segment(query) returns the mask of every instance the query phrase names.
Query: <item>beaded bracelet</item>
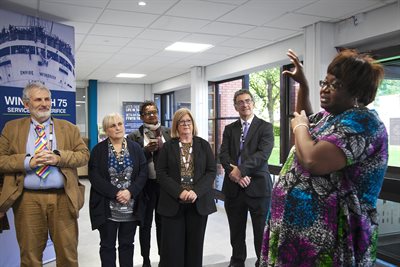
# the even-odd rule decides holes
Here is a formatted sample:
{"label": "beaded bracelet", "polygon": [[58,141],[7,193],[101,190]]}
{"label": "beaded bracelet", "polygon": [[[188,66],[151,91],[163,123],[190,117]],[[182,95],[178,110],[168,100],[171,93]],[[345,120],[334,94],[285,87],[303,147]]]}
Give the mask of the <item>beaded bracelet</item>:
{"label": "beaded bracelet", "polygon": [[307,124],[303,123],[300,123],[296,125],[293,129],[293,133],[295,134],[295,131],[297,127],[302,126],[306,127],[308,131],[309,127]]}

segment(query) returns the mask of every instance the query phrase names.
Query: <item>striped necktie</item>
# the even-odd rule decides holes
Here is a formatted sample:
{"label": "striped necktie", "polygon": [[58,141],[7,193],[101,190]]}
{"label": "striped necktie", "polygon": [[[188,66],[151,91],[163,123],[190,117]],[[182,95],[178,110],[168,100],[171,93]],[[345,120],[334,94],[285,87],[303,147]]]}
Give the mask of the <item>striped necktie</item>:
{"label": "striped necktie", "polygon": [[[44,125],[38,124],[35,128],[37,134],[37,138],[35,142],[35,154],[43,150],[48,150],[48,146],[47,145],[48,143],[44,128],[46,127],[42,126]],[[46,179],[50,172],[50,166],[46,165],[42,165],[44,166],[40,166],[35,169],[35,173],[42,179]]]}

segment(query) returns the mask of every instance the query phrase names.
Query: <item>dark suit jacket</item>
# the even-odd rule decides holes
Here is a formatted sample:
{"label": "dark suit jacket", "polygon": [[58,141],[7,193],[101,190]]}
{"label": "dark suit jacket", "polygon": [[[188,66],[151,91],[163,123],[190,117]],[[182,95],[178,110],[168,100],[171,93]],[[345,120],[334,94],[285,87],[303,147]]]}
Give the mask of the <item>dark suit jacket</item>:
{"label": "dark suit jacket", "polygon": [[[176,215],[179,209],[179,196],[183,190],[180,184],[181,175],[179,139],[174,138],[165,143],[159,154],[156,172],[161,186],[160,197],[157,212],[164,216],[172,216]],[[198,197],[195,203],[198,212],[202,215],[207,215],[216,211],[213,190],[213,185],[216,175],[216,163],[209,143],[205,140],[196,136],[193,139],[194,178],[194,186],[193,190]]]}
{"label": "dark suit jacket", "polygon": [[[115,199],[116,195],[120,189],[111,184],[111,179],[108,170],[108,138],[95,146],[92,151],[89,162],[89,177],[91,185],[89,205],[90,217],[92,225],[92,230],[96,229],[105,222],[111,215],[109,204],[110,199]],[[127,140],[127,147],[133,162],[132,183],[128,189],[135,200],[135,212],[141,220],[143,219],[145,204],[141,192],[147,180],[147,164],[143,153],[139,145],[131,140]]]}
{"label": "dark suit jacket", "polygon": [[[247,176],[251,177],[251,181],[248,187],[244,189],[246,194],[251,197],[262,197],[271,195],[272,183],[268,169],[268,159],[272,151],[274,143],[273,128],[271,124],[255,116],[248,131],[241,154],[241,165],[238,166],[241,172],[242,176]],[[240,148],[241,123],[240,119],[224,127],[223,139],[220,151],[220,162],[225,170],[225,175],[222,190],[226,197],[235,197],[241,188],[238,184],[231,181],[228,174],[233,170],[230,164],[237,165]]]}
{"label": "dark suit jacket", "polygon": [[[159,150],[156,151],[152,153],[147,151],[143,148],[144,146],[143,125],[139,127],[139,129],[131,133],[127,136],[127,138],[140,144],[143,149],[143,151],[148,162],[152,159],[156,165],[157,161]],[[161,133],[167,143],[171,138],[170,135],[170,129],[166,127],[162,126],[160,126],[161,129]]]}

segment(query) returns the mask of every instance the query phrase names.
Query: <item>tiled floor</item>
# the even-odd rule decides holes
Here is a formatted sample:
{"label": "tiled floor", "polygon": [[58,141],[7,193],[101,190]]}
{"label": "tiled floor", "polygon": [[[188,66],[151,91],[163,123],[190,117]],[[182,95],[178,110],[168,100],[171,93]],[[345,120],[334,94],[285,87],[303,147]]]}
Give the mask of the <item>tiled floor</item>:
{"label": "tiled floor", "polygon": [[[229,238],[229,230],[226,215],[221,203],[217,203],[218,212],[209,215],[206,232],[204,250],[203,265],[209,267],[224,267],[228,266],[231,254],[231,248]],[[86,201],[84,206],[80,213],[79,224],[79,244],[78,251],[80,267],[97,267],[101,266],[98,252],[99,248],[99,236],[97,230],[92,231],[89,218],[88,201],[90,184],[88,180],[82,178],[82,182],[86,185]],[[255,260],[255,255],[253,243],[251,223],[249,219],[247,230],[247,247],[248,259],[245,266],[254,266]],[[152,233],[152,241],[151,256],[152,266],[155,267],[158,265],[159,258],[156,245],[155,235]],[[141,267],[142,261],[137,232],[136,236],[134,262],[135,267]],[[56,267],[55,261],[45,264],[45,267]],[[155,233],[155,229],[153,226],[152,231]]]}
{"label": "tiled floor", "polygon": [[[220,201],[217,205],[218,211],[209,216],[206,232],[204,249],[203,264],[206,267],[226,267],[229,263],[231,253],[231,249],[229,241],[229,233],[228,224],[225,211]],[[90,185],[89,180],[84,179],[80,180],[86,185],[86,202],[80,214],[79,223],[79,227],[80,233],[78,250],[80,267],[97,267],[101,266],[98,252],[99,248],[99,238],[98,231],[92,231],[89,218],[88,201]],[[247,226],[247,248],[248,258],[246,262],[246,266],[250,267],[254,266],[256,260],[253,243],[251,222],[249,218]],[[156,245],[155,234],[152,234],[152,244],[155,244],[151,249],[151,256],[152,266],[155,267],[158,265],[159,258]],[[140,249],[137,233],[136,240],[134,263],[135,267],[142,267],[142,258],[140,254]],[[376,267],[395,267],[393,265],[378,261]],[[56,267],[55,261],[45,264],[45,267]],[[155,232],[154,226],[151,231]]]}

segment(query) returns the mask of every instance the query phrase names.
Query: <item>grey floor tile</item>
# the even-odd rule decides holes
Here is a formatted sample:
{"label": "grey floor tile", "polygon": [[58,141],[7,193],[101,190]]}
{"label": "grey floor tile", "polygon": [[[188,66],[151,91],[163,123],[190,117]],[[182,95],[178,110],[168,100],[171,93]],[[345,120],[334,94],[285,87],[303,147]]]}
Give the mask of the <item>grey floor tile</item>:
{"label": "grey floor tile", "polygon": [[[209,216],[206,232],[204,247],[203,265],[207,267],[224,267],[228,266],[231,254],[231,249],[230,245],[228,224],[225,212],[221,202],[217,202],[218,211]],[[79,222],[79,237],[78,254],[80,267],[101,267],[99,255],[99,235],[97,230],[92,231],[89,216],[88,201],[90,186],[88,179],[81,179],[81,182],[86,185],[86,202],[80,213]],[[255,255],[253,243],[251,222],[249,218],[247,229],[247,249],[248,259],[245,266],[254,266],[255,260]],[[153,267],[157,267],[159,259],[156,245],[155,232],[155,228],[153,224],[152,231],[152,236],[151,259]],[[140,248],[137,232],[135,244],[134,267],[142,267],[142,258],[140,254]],[[51,262],[44,265],[46,267],[56,267],[55,262]]]}

